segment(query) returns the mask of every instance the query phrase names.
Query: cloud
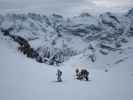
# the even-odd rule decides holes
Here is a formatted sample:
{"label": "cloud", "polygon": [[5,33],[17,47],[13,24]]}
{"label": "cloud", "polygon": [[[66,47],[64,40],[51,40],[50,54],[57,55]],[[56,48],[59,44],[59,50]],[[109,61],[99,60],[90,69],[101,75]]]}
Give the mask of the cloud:
{"label": "cloud", "polygon": [[109,11],[117,13],[124,13],[128,11],[126,10],[129,10],[132,6],[133,8],[133,0],[95,0],[91,1],[96,5],[96,8],[102,9],[100,10],[104,12]]}
{"label": "cloud", "polygon": [[96,13],[101,13],[107,11],[117,12],[121,12],[125,11],[131,7],[133,6],[133,0],[0,0],[0,10],[4,11],[9,10],[14,10],[19,9],[21,11],[31,11],[47,13],[57,13],[70,16],[78,14],[85,11],[85,12]]}
{"label": "cloud", "polygon": [[93,0],[93,3],[97,5],[95,6],[108,7],[106,8],[115,7],[125,7],[132,6],[133,5],[133,1],[129,0]]}

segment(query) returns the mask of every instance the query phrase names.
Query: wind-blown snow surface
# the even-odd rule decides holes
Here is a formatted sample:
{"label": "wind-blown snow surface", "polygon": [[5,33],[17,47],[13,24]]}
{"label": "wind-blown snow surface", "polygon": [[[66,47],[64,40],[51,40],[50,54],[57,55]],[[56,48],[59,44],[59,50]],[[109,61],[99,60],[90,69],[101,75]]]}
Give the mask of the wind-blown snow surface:
{"label": "wind-blown snow surface", "polygon": [[[133,82],[133,61],[132,63],[133,56],[130,57],[124,61],[120,63],[113,66],[109,71],[110,72],[106,72],[102,69],[93,68],[89,68],[90,74],[90,80],[89,82],[83,81],[79,81],[74,79],[74,70],[76,65],[72,66],[76,63],[78,65],[79,59],[77,55],[76,58],[64,63],[61,68],[63,72],[63,82],[59,83],[55,82],[56,80],[56,71],[57,67],[47,65],[38,63],[31,59],[27,58],[14,50],[15,49],[10,49],[4,42],[0,42],[0,100],[132,100],[133,98],[133,90],[132,86]],[[92,67],[96,64],[91,64]],[[88,67],[90,65],[84,64]]]}

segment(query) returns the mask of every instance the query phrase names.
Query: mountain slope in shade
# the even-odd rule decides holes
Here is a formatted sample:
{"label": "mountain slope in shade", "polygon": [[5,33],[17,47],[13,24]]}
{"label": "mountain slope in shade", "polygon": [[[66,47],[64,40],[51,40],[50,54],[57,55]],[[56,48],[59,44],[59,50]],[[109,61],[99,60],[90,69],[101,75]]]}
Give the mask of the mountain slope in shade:
{"label": "mountain slope in shade", "polygon": [[[5,37],[5,32],[7,32],[11,35],[8,35],[11,40],[13,39],[10,37],[17,37],[21,38],[26,41],[29,45],[28,51],[26,47],[20,47],[20,45],[17,46],[23,49],[26,53],[27,54],[31,53],[29,54],[33,55],[31,51],[33,51],[37,52],[39,56],[36,56],[37,61],[53,65],[56,63],[61,63],[67,60],[71,57],[76,55],[81,54],[84,52],[90,52],[94,53],[95,51],[100,53],[104,55],[108,55],[111,52],[117,51],[122,49],[123,45],[127,45],[125,44],[131,39],[129,38],[133,36],[133,26],[132,9],[124,15],[122,15],[114,14],[109,12],[105,13],[102,14],[97,17],[91,15],[87,13],[82,13],[81,15],[72,17],[71,18],[67,18],[57,14],[49,15],[50,16],[45,15],[32,13],[22,14],[12,14],[14,13],[6,14],[1,14],[0,17],[0,31],[1,37],[3,34],[5,38],[7,35]],[[89,53],[88,56],[90,55]]]}

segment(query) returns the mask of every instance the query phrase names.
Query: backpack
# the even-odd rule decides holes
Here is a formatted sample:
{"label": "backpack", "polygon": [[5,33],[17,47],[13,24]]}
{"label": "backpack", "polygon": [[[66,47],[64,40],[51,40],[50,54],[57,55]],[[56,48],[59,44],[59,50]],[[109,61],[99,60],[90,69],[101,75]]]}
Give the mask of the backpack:
{"label": "backpack", "polygon": [[61,76],[62,75],[62,71],[58,70],[58,75]]}

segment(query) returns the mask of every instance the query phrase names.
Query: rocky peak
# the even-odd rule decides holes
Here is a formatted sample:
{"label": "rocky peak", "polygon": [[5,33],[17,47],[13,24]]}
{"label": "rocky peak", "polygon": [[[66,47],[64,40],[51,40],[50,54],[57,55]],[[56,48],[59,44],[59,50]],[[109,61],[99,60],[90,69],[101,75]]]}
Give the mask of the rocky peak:
{"label": "rocky peak", "polygon": [[82,14],[81,12],[80,17],[90,17],[91,15],[89,13],[85,12],[83,13]]}
{"label": "rocky peak", "polygon": [[133,8],[131,8],[126,15],[128,17],[133,17]]}

